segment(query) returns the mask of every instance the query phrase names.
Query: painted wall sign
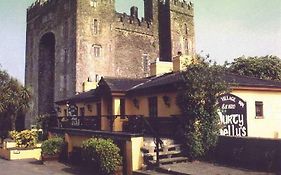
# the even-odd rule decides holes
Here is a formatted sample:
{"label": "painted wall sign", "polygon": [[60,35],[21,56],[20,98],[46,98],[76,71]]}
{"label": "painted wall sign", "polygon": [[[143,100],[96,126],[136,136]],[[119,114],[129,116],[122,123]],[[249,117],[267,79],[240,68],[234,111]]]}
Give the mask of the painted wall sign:
{"label": "painted wall sign", "polygon": [[220,130],[220,134],[226,136],[246,136],[248,135],[247,130],[247,111],[246,102],[244,101],[240,98],[232,94],[225,94],[221,96],[220,96],[218,100],[219,107],[220,109],[219,113],[221,122],[223,126],[224,127]]}

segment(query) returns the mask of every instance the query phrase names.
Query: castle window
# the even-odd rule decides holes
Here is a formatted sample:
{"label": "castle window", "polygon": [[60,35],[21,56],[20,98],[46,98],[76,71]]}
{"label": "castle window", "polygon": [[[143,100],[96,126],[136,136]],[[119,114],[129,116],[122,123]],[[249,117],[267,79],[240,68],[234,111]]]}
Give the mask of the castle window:
{"label": "castle window", "polygon": [[143,66],[143,70],[145,74],[145,76],[148,76],[149,74],[149,66],[150,64],[149,59],[149,55],[147,54],[143,54],[142,56]]}
{"label": "castle window", "polygon": [[90,6],[95,8],[97,5],[97,0],[90,0]]}
{"label": "castle window", "polygon": [[188,32],[189,30],[186,23],[184,25],[185,34],[188,36]]}
{"label": "castle window", "polygon": [[101,48],[103,48],[99,45],[95,45],[91,46],[93,47],[93,53],[94,57],[101,57]]}
{"label": "castle window", "polygon": [[95,19],[93,21],[93,31],[94,35],[97,35],[98,33],[98,21],[99,20]]}
{"label": "castle window", "polygon": [[65,76],[64,75],[60,75],[60,90],[61,92],[64,91],[65,87]]}
{"label": "castle window", "polygon": [[[187,51],[188,52],[189,50],[189,44],[188,39],[185,39],[184,44],[185,42],[185,48]],[[188,53],[187,53],[187,54],[188,54]]]}

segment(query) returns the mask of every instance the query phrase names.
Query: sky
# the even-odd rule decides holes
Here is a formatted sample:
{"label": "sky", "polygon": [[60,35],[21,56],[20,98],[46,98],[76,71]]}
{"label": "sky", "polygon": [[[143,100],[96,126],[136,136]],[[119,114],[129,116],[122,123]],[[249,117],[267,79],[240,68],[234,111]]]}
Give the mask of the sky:
{"label": "sky", "polygon": [[[221,64],[225,61],[231,62],[235,58],[239,57],[243,55],[248,56],[254,56],[275,55],[281,58],[281,0],[193,0],[195,8],[195,24],[196,46],[197,52],[205,55],[209,54],[211,59]],[[0,0],[0,61],[1,69],[7,70],[9,74],[17,78],[24,83],[25,55],[26,9],[36,0]],[[125,12],[129,14],[129,8],[134,5],[139,7],[140,16],[143,16],[143,0],[116,0],[116,8],[118,12]]]}

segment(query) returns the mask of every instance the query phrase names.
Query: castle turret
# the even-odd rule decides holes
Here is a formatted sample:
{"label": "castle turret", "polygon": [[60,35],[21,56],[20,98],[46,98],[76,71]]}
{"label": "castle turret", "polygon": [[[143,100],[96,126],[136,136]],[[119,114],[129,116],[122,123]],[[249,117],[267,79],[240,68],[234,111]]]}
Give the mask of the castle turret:
{"label": "castle turret", "polygon": [[145,14],[145,19],[149,21],[151,20],[153,25],[153,32],[156,45],[155,46],[158,51],[160,61],[171,61],[172,57],[176,56],[178,52],[180,52],[185,55],[195,55],[195,46],[194,27],[194,23],[193,19],[194,15],[193,10],[193,3],[179,0],[144,0]]}
{"label": "castle turret", "polygon": [[168,0],[169,2],[170,19],[171,41],[171,51],[172,57],[176,56],[178,52],[180,52],[185,55],[189,55],[194,56],[195,54],[195,43],[194,22],[194,8],[192,3],[191,2],[176,0]]}

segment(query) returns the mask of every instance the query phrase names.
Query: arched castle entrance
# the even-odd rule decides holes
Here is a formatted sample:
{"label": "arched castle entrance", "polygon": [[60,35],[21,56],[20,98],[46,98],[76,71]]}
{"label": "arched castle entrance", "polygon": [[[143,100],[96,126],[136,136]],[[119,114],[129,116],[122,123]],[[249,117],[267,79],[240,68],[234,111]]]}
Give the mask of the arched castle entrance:
{"label": "arched castle entrance", "polygon": [[38,71],[38,114],[42,114],[51,113],[54,111],[54,90],[55,68],[55,35],[50,32],[43,35],[40,40],[39,47]]}

